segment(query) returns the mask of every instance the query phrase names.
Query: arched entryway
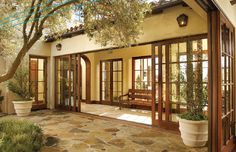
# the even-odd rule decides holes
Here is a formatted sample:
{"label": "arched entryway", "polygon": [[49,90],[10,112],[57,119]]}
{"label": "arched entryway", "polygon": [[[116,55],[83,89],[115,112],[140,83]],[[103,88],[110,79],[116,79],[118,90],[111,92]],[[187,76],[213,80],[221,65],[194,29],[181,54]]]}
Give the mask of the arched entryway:
{"label": "arched entryway", "polygon": [[[82,60],[81,61],[82,71],[81,69],[82,73],[81,71],[82,76],[81,77],[81,81],[86,81],[85,82],[84,86],[83,83],[84,82],[81,82],[82,87],[81,91],[84,90],[86,91],[83,93],[82,91],[82,101],[83,99],[83,95],[84,93],[85,95],[85,102],[87,103],[91,103],[91,63],[89,59],[86,55],[81,55]],[[84,72],[86,73],[83,73]]]}

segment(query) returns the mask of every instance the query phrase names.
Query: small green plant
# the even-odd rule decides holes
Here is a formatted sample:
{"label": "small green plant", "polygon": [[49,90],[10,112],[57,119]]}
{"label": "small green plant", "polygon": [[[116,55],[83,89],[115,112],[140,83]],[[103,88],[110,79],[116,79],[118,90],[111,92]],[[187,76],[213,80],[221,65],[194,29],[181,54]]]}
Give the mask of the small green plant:
{"label": "small green plant", "polygon": [[16,100],[19,100],[17,101],[24,100],[28,101],[32,99],[33,94],[30,87],[31,85],[30,86],[29,76],[29,72],[27,66],[28,64],[24,62],[20,65],[12,79],[8,81],[8,89],[14,93],[15,93],[21,98]]}
{"label": "small green plant", "polygon": [[23,120],[9,119],[10,118],[6,119],[0,120],[0,150],[3,152],[39,152],[43,146],[44,144],[44,138],[42,130],[39,126],[27,121]]}

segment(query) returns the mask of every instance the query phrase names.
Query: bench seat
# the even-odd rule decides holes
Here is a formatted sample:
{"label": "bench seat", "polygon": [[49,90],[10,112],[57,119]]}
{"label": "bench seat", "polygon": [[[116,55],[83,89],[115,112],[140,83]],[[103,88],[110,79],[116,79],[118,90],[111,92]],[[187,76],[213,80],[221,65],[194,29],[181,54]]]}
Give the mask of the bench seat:
{"label": "bench seat", "polygon": [[[148,107],[146,106],[151,107],[152,105],[152,91],[150,90],[131,89],[129,89],[128,93],[119,97],[119,100],[120,110],[123,105],[134,106],[143,106]],[[126,97],[128,99],[123,99]]]}

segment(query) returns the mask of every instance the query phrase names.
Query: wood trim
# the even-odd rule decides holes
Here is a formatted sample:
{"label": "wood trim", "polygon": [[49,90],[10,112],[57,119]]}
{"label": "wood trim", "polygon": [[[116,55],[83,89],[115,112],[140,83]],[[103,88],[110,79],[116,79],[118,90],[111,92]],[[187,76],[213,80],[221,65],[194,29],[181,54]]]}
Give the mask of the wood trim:
{"label": "wood trim", "polygon": [[100,73],[100,103],[102,100],[102,61],[100,61],[100,71],[99,69]]}
{"label": "wood trim", "polygon": [[208,109],[209,129],[208,131],[209,135],[208,146],[208,150],[212,152],[219,152],[221,148],[221,128],[222,124],[221,119],[221,108],[218,108],[222,106],[221,99],[222,101],[221,87],[221,67],[220,60],[221,62],[220,41],[220,15],[219,11],[212,11],[208,13],[208,49],[208,60],[209,58],[208,65],[208,78],[209,76],[208,83]]}
{"label": "wood trim", "polygon": [[152,126],[155,126],[156,124],[156,88],[155,90],[156,86],[156,80],[155,82],[156,77],[154,76],[156,76],[155,61],[156,56],[155,53],[155,45],[152,45],[152,51],[151,49],[152,53]]}
{"label": "wood trim", "polygon": [[57,71],[58,61],[56,57],[54,59],[54,64],[55,62],[54,67],[54,71],[55,75],[54,80],[54,85],[55,89],[54,94],[55,105],[54,105],[57,110],[58,106],[58,97],[57,93],[58,93],[57,83],[58,79],[58,75]]}
{"label": "wood trim", "polygon": [[131,81],[132,85],[132,89],[135,89],[135,82],[134,84],[135,80],[135,61],[133,57],[132,60],[132,83]]}
{"label": "wood trim", "polygon": [[73,81],[74,81],[73,84],[73,89],[74,93],[73,96],[74,100],[73,107],[73,111],[76,112],[76,107],[77,93],[77,89],[78,87],[76,85],[76,77],[78,73],[76,73],[77,69],[77,55],[74,55],[74,67],[73,71],[74,69],[73,78],[74,76]]}
{"label": "wood trim", "polygon": [[110,102],[109,100],[110,104],[111,106],[113,102],[113,61],[110,61]]}
{"label": "wood trim", "polygon": [[68,66],[69,70],[69,104],[68,109],[70,112],[71,108],[71,55],[69,55],[69,68]]}
{"label": "wood trim", "polygon": [[77,66],[78,70],[77,73],[78,71],[78,87],[77,85],[78,89],[77,91],[78,95],[78,109],[77,107],[78,112],[81,112],[81,97],[80,99],[81,95],[81,78],[82,80],[81,75],[81,56],[82,55],[78,54],[78,59],[77,64],[78,62],[78,68]]}
{"label": "wood trim", "polygon": [[162,45],[159,45],[158,48],[158,62],[159,60],[158,67],[158,72],[159,70],[158,77],[158,101],[159,99],[158,104],[158,114],[159,112],[158,119],[158,124],[161,125],[161,122],[163,118],[162,119],[163,105],[163,100],[162,95],[163,91],[162,87],[163,89],[162,77],[163,79],[162,75],[163,77],[162,68]]}
{"label": "wood trim", "polygon": [[165,120],[168,121],[169,121],[170,109],[170,99],[168,95],[170,94],[170,74],[169,76],[170,72],[170,68],[169,70],[170,66],[169,61],[170,61],[169,57],[170,57],[169,53],[170,53],[169,49],[169,45],[166,45],[166,63],[165,61],[166,65],[166,95],[165,110],[166,116]]}
{"label": "wood trim", "polygon": [[88,57],[87,56],[82,54],[81,56],[84,61],[85,61],[86,67],[86,103],[90,103],[91,101],[91,63]]}

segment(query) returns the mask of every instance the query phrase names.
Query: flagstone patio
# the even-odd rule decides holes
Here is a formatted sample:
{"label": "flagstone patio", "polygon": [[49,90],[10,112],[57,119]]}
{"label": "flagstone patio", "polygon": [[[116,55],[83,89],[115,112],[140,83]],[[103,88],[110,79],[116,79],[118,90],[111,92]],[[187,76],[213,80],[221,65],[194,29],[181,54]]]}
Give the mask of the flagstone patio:
{"label": "flagstone patio", "polygon": [[[178,133],[157,128],[153,128],[148,126],[125,122],[124,121],[105,118],[79,113],[73,113],[58,111],[53,111],[46,110],[42,111],[33,112],[31,116],[20,118],[18,119],[25,119],[34,122],[38,124],[42,127],[47,140],[45,148],[44,147],[43,152],[98,152],[102,151],[107,152],[176,152],[207,152],[207,148],[189,148],[184,145]],[[15,116],[6,116],[9,117],[17,117]]]}

